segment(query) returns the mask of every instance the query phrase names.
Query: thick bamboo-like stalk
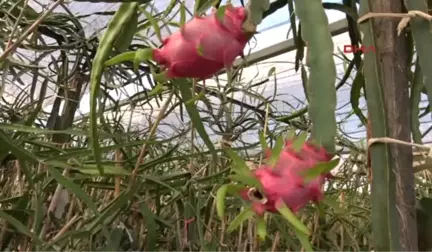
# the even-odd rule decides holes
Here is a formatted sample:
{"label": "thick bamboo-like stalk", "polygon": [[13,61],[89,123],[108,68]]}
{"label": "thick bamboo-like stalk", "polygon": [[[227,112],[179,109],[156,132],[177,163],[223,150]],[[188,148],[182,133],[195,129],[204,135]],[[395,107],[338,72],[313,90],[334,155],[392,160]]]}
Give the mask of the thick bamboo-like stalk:
{"label": "thick bamboo-like stalk", "polygon": [[[376,47],[376,53],[368,53],[364,55],[364,69],[367,99],[368,111],[371,122],[371,130],[372,138],[381,138],[388,137],[404,141],[410,142],[410,117],[407,74],[408,66],[408,48],[404,36],[398,37],[398,21],[390,19],[381,19],[377,22],[370,19],[360,24],[360,28],[364,35],[363,42],[364,46],[372,46]],[[372,182],[372,229],[374,236],[375,251],[417,250],[415,219],[414,196],[414,178],[412,166],[412,150],[407,146],[379,142],[370,145],[371,165],[373,173]],[[402,12],[402,2],[383,0],[361,0],[360,5],[360,17],[372,12],[393,14]]]}

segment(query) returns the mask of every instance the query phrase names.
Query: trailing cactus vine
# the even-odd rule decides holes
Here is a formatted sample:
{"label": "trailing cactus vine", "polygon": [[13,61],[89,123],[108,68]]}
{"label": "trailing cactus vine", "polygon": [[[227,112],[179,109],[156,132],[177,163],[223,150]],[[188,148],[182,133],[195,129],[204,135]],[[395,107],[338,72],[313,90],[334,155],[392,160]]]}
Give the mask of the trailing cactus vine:
{"label": "trailing cactus vine", "polygon": [[306,64],[309,68],[309,76],[307,86],[307,92],[309,100],[309,115],[312,121],[312,139],[323,147],[330,153],[335,153],[336,123],[335,111],[336,109],[336,91],[335,87],[336,79],[336,69],[333,54],[334,46],[331,34],[329,33],[328,19],[323,7],[321,0],[295,0],[295,11],[302,25],[302,37],[307,47]]}
{"label": "trailing cactus vine", "polygon": [[[232,194],[241,194],[244,199],[248,199],[254,202],[232,221],[228,230],[232,230],[241,222],[256,215],[258,227],[266,220],[262,215],[266,212],[278,212],[291,223],[305,251],[313,251],[308,236],[310,231],[293,213],[306,205],[311,200],[319,203],[323,196],[321,190],[324,179],[331,176],[327,174],[319,174],[314,186],[310,188],[303,185],[299,187],[294,186],[299,183],[290,171],[295,170],[312,168],[319,163],[325,167],[335,167],[340,160],[331,160],[335,151],[336,125],[335,111],[336,107],[336,69],[333,54],[333,43],[328,24],[328,20],[320,0],[312,0],[304,1],[300,0],[295,2],[296,12],[302,24],[303,31],[302,36],[308,48],[308,64],[310,72],[307,85],[307,91],[309,99],[309,113],[313,123],[311,143],[303,145],[304,141],[299,141],[303,146],[303,151],[294,151],[303,158],[298,160],[293,156],[289,141],[285,144],[285,152],[280,152],[284,146],[282,138],[278,139],[276,145],[279,149],[275,147],[269,160],[273,160],[273,154],[277,156],[276,160],[282,160],[278,166],[271,168],[263,166],[253,172],[249,170],[241,159],[232,150],[226,152],[234,162],[235,175],[231,176],[232,180],[246,185],[248,189],[240,188],[235,184],[224,185],[218,190],[217,201],[218,214],[222,219],[224,215],[224,199],[227,193]],[[260,12],[269,7],[264,3],[260,8],[258,4],[257,18],[248,17],[243,27],[246,31],[251,32],[257,26],[252,23],[260,22]],[[258,193],[256,197],[268,195],[269,198],[262,199],[257,203],[254,194]],[[287,189],[284,183],[289,183],[293,186]],[[305,163],[296,162],[303,159],[309,161]],[[265,231],[262,231],[260,236],[265,236]],[[249,6],[248,15],[252,12]],[[256,1],[251,1],[250,6]],[[248,21],[253,25],[248,25]],[[319,154],[315,153],[319,150]]]}
{"label": "trailing cactus vine", "polygon": [[[100,111],[98,111],[98,102],[102,77],[104,69],[104,63],[108,58],[114,44],[117,42],[117,46],[120,43],[118,35],[129,25],[131,18],[135,17],[138,4],[136,3],[122,3],[116,13],[110,21],[107,27],[108,31],[104,33],[100,41],[100,43],[93,61],[90,79],[90,120],[91,146],[99,172],[102,176],[104,171],[101,162],[102,160],[98,132],[98,118],[100,115]],[[126,41],[126,43],[130,43],[130,41]]]}
{"label": "trailing cactus vine", "polygon": [[[416,50],[418,55],[419,65],[422,69],[423,77],[424,84],[426,88],[429,102],[432,102],[432,57],[430,57],[430,54],[432,42],[432,34],[431,32],[432,26],[431,22],[423,18],[419,17],[414,17],[410,19],[410,25],[415,43]],[[416,10],[428,13],[428,6],[426,1],[422,0],[404,0],[405,7],[408,11],[412,11]]]}

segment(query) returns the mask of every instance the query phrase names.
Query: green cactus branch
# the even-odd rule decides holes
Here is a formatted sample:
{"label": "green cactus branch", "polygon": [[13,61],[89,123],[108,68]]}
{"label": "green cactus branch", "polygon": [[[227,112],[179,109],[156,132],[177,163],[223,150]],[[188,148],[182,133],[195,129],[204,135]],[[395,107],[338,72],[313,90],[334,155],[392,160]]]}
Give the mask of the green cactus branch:
{"label": "green cactus branch", "polygon": [[295,11],[302,25],[302,37],[307,47],[306,64],[309,68],[309,76],[306,89],[309,100],[309,108],[308,112],[312,122],[312,138],[330,153],[335,153],[335,145],[336,131],[337,127],[335,114],[336,106],[336,90],[335,86],[336,80],[336,69],[333,54],[334,46],[332,37],[329,31],[327,16],[320,0],[295,0]]}
{"label": "green cactus branch", "polygon": [[[313,122],[312,134],[314,139],[332,153],[335,151],[336,123],[335,115],[336,103],[336,91],[334,86],[336,79],[336,72],[335,63],[333,57],[333,43],[331,35],[328,30],[328,20],[321,1],[296,1],[296,11],[305,31],[302,37],[308,45],[308,61],[310,69],[310,76],[307,87],[308,96],[311,96],[309,113]],[[270,5],[268,1],[255,1],[251,0],[248,4],[248,18],[243,25],[246,31],[255,32],[257,25],[262,21],[264,12],[269,9]]]}

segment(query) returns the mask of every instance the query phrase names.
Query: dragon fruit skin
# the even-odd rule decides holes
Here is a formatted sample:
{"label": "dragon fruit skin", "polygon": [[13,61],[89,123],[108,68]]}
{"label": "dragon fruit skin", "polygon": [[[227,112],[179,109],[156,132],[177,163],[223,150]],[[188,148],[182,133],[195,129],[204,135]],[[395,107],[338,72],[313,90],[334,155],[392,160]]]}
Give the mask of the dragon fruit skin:
{"label": "dragon fruit skin", "polygon": [[[263,215],[266,211],[271,212],[277,212],[277,205],[279,200],[283,201],[293,212],[297,212],[311,201],[318,202],[323,198],[322,186],[326,178],[331,177],[331,174],[323,174],[312,180],[306,184],[301,174],[301,172],[314,167],[317,164],[321,162],[327,162],[331,160],[333,156],[327,153],[324,148],[320,148],[316,147],[307,141],[299,152],[295,152],[292,148],[292,141],[287,141],[283,151],[281,152],[280,157],[274,168],[264,165],[253,171],[254,174],[261,183],[263,187],[263,193],[266,199],[263,203],[251,200],[247,194],[247,189],[241,192],[241,196],[246,200],[251,201],[253,210],[259,215]],[[266,151],[267,155],[271,151]]]}
{"label": "dragon fruit skin", "polygon": [[167,78],[191,78],[206,79],[212,76],[224,68],[231,66],[237,56],[243,56],[243,50],[247,43],[250,37],[243,29],[242,25],[246,17],[246,10],[242,7],[235,7],[227,5],[223,18],[218,18],[215,10],[210,16],[200,17],[196,16],[190,21],[184,25],[181,29],[164,40],[162,48],[153,50],[153,60],[167,69]]}

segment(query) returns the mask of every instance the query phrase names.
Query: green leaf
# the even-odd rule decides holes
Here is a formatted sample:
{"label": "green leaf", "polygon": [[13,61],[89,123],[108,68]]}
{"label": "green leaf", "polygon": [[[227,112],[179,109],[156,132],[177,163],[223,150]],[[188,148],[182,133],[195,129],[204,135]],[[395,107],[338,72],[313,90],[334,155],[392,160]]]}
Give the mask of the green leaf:
{"label": "green leaf", "polygon": [[83,229],[88,231],[94,234],[100,231],[105,224],[111,222],[118,215],[120,211],[126,207],[128,202],[132,199],[135,193],[135,187],[128,191],[124,191],[117,197],[107,204],[105,208],[101,212],[101,213],[92,218],[88,223]]}
{"label": "green leaf", "polygon": [[179,191],[175,188],[162,181],[158,178],[160,177],[144,175],[139,175],[139,177],[141,177],[145,179],[153,182],[159,185],[163,188],[165,188],[169,189],[174,192],[178,192]]}
{"label": "green leaf", "polygon": [[262,186],[258,179],[254,176],[252,172],[246,164],[246,162],[236,154],[233,150],[229,149],[224,149],[225,153],[230,157],[233,162],[232,170],[237,174],[234,174],[230,175],[230,179],[252,187],[256,187],[257,188],[262,189]]}
{"label": "green leaf", "polygon": [[260,131],[259,134],[259,139],[261,146],[263,150],[266,150],[268,147],[266,140],[266,138],[263,131]]}
{"label": "green leaf", "polygon": [[[115,175],[119,176],[124,175],[124,176],[131,175],[131,172],[128,171],[123,168],[117,166],[111,165],[103,165],[104,167],[104,171],[106,175]],[[95,176],[99,175],[99,172],[97,168],[97,165],[93,164],[85,164],[80,167],[72,168],[79,171],[84,174],[95,175]]]}
{"label": "green leaf", "polygon": [[222,185],[217,191],[216,196],[216,210],[218,215],[220,219],[224,219],[223,218],[225,214],[225,206],[226,192],[228,188],[228,184],[224,184],[226,185]]}
{"label": "green leaf", "polygon": [[305,95],[306,100],[309,101],[309,97],[307,89],[308,77],[306,70],[303,64],[301,66],[301,75],[302,83]]}
{"label": "green leaf", "polygon": [[17,219],[12,216],[1,210],[0,211],[0,218],[5,220],[5,221],[11,225],[20,233],[32,239],[32,243],[33,242],[39,245],[40,244],[42,244],[42,242],[38,237],[37,235],[36,235],[32,232],[22,223]]}
{"label": "green leaf", "polygon": [[362,124],[365,126],[367,125],[367,120],[365,116],[363,115],[362,111],[359,106],[359,101],[361,97],[361,91],[365,84],[365,80],[364,78],[362,69],[359,69],[359,71],[357,71],[356,75],[352,83],[350,94],[350,101],[353,111],[357,116]]}
{"label": "green leaf", "polygon": [[70,240],[77,239],[82,239],[87,238],[92,234],[88,231],[84,230],[73,230],[66,232],[54,240],[51,241],[43,247],[42,251],[51,250],[53,245],[60,244],[64,242],[67,242],[70,238]]}
{"label": "green leaf", "polygon": [[147,250],[145,251],[156,251],[157,234],[156,232],[157,227],[155,219],[155,215],[147,205],[146,203],[142,202],[139,205],[140,210],[144,219],[146,228],[147,230],[147,237],[146,235],[147,243]]}
{"label": "green leaf", "polygon": [[164,12],[164,15],[165,17],[172,13],[172,12],[174,8],[178,2],[178,0],[171,0],[169,4]]}
{"label": "green leaf", "polygon": [[251,174],[252,173],[251,171],[243,159],[236,154],[232,149],[224,149],[225,153],[230,157],[233,162],[233,171],[238,174],[247,175]]}
{"label": "green leaf", "polygon": [[139,71],[138,70],[139,65],[144,61],[151,60],[153,56],[153,49],[149,48],[144,48],[146,49],[140,49],[136,51],[134,58],[134,63],[133,67],[135,72]]}
{"label": "green leaf", "polygon": [[279,136],[276,141],[275,146],[272,151],[271,155],[268,160],[268,162],[267,162],[270,167],[274,167],[278,161],[281,153],[284,147],[284,140],[282,136]]}
{"label": "green leaf", "polygon": [[228,234],[229,233],[233,231],[239,227],[242,223],[248,219],[253,217],[255,214],[252,210],[251,208],[246,208],[242,210],[230,224],[227,229]]}
{"label": "green leaf", "polygon": [[168,79],[167,75],[167,71],[161,72],[162,73],[157,73],[152,70],[151,71],[152,75],[155,81],[156,82],[160,84],[162,84],[166,83]]}
{"label": "green leaf", "polygon": [[324,197],[321,201],[320,203],[326,205],[332,209],[333,209],[334,212],[338,214],[341,214],[345,212],[343,208],[341,207],[339,202],[328,197]]}
{"label": "green leaf", "polygon": [[204,56],[204,50],[202,45],[200,44],[199,45],[198,43],[197,50],[198,55],[203,56]]}
{"label": "green leaf", "polygon": [[218,4],[220,0],[199,0],[199,2],[197,1],[195,1],[195,14],[199,16],[206,12],[211,6],[216,6],[217,2]]}
{"label": "green leaf", "polygon": [[231,194],[234,195],[239,193],[241,189],[245,188],[243,187],[238,185],[230,184],[225,184],[220,187],[217,191],[216,196],[216,207],[217,213],[220,219],[223,219],[225,211],[225,201],[227,194]]}
{"label": "green leaf", "polygon": [[194,104],[195,102],[204,98],[205,98],[205,93],[201,92],[201,93],[195,96],[191,99],[185,102],[187,103],[184,104],[191,105],[189,104]]}
{"label": "green leaf", "polygon": [[12,153],[22,160],[25,160],[35,162],[39,162],[39,158],[32,153],[17,145],[9,138],[7,134],[0,130],[0,142],[3,144],[0,144],[0,148],[1,152],[0,153],[7,153],[11,152]]}
{"label": "green leaf", "polygon": [[41,163],[43,163],[49,166],[54,167],[65,169],[73,169],[76,168],[72,165],[68,163],[62,161],[56,160],[45,160]]}
{"label": "green leaf", "polygon": [[218,20],[223,21],[224,19],[225,14],[227,6],[225,5],[223,6],[221,6],[217,9],[216,16],[218,19]]}
{"label": "green leaf", "polygon": [[168,90],[168,86],[167,88],[164,84],[160,83],[159,83],[148,93],[148,97],[151,97],[164,93],[162,92]]}
{"label": "green leaf", "polygon": [[261,189],[262,189],[262,186],[258,179],[254,176],[245,174],[233,174],[228,177],[233,181],[239,182],[243,184],[251,187],[255,187]]}
{"label": "green leaf", "polygon": [[279,200],[276,205],[276,207],[279,212],[294,228],[295,229],[306,235],[308,235],[311,233],[310,232],[306,226],[302,223],[286,205],[283,201]]}
{"label": "green leaf", "polygon": [[294,140],[295,139],[297,135],[296,134],[296,130],[295,128],[291,128],[287,134],[286,139],[290,141]]}
{"label": "green leaf", "polygon": [[234,180],[232,181],[237,181],[249,186],[256,187],[262,190],[262,186],[258,179],[254,176],[252,172],[246,164],[244,160],[237,155],[232,149],[225,149],[226,154],[232,159],[233,163],[232,170],[237,174],[230,175],[230,179]]}
{"label": "green leaf", "polygon": [[264,217],[259,217],[261,218],[257,218],[257,222],[256,225],[258,237],[263,241],[266,239],[267,233],[267,225]]}
{"label": "green leaf", "polygon": [[181,28],[185,25],[186,21],[186,8],[184,4],[184,2],[180,2],[180,20],[179,24]]}
{"label": "green leaf", "polygon": [[118,35],[117,38],[114,43],[114,47],[119,51],[122,52],[126,51],[129,47],[137,30],[138,24],[138,17],[139,17],[136,6],[135,5],[135,10],[130,17],[130,18],[126,25]]}
{"label": "green leaf", "polygon": [[91,133],[89,148],[92,150],[96,164],[101,175],[103,175],[103,169],[101,165],[101,155],[98,130],[99,126],[97,120],[101,113],[98,109],[99,94],[102,77],[105,67],[105,63],[112,51],[112,48],[117,36],[127,24],[129,15],[133,15],[136,10],[137,2],[123,2],[109,22],[106,30],[100,40],[93,62],[91,70],[90,79],[90,135]]}
{"label": "green leaf", "polygon": [[[103,152],[108,152],[113,151],[120,148],[134,147],[141,146],[146,143],[151,145],[154,144],[159,144],[168,143],[174,140],[177,137],[172,137],[174,138],[169,138],[165,140],[158,141],[152,140],[143,140],[127,142],[101,147],[100,151]],[[45,159],[44,162],[47,162],[53,160],[66,160],[70,158],[87,157],[92,154],[85,148],[79,148],[75,150],[71,150],[66,153],[64,153],[61,155],[55,156],[51,156]],[[1,144],[0,147],[1,149]]]}
{"label": "green leaf", "polygon": [[117,55],[110,59],[106,61],[105,60],[104,66],[108,67],[109,66],[116,65],[126,61],[133,61],[135,57],[136,52],[134,51],[132,52],[125,52]]}
{"label": "green leaf", "polygon": [[294,139],[292,145],[292,149],[297,152],[299,152],[302,148],[306,140],[307,136],[307,132],[302,132]]}
{"label": "green leaf", "polygon": [[47,169],[50,174],[56,181],[67,189],[74,195],[86,203],[86,204],[95,214],[99,213],[96,205],[88,195],[82,190],[80,186],[74,183],[73,181],[69,180],[65,177],[58,171],[54,168],[49,165],[48,165]]}
{"label": "green leaf", "polygon": [[[185,104],[186,109],[195,128],[202,139],[209,149],[212,154],[214,160],[217,160],[218,158],[215,148],[212,142],[205,129],[204,125],[202,121],[199,113],[195,105],[196,104]],[[178,79],[174,81],[180,91],[182,99],[184,102],[190,100],[192,97],[190,86],[189,86],[187,81],[183,79]]]}
{"label": "green leaf", "polygon": [[295,230],[297,238],[298,238],[304,249],[304,251],[311,252],[313,252],[314,251],[310,242],[308,236],[302,233],[297,230]]}
{"label": "green leaf", "polygon": [[155,34],[160,42],[164,41],[162,39],[160,28],[158,24],[158,21],[148,12],[142,7],[139,7],[139,10],[144,14],[151,24],[155,32]]}
{"label": "green leaf", "polygon": [[14,123],[8,124],[4,123],[0,123],[0,129],[12,131],[16,131],[21,132],[39,134],[67,134],[79,136],[89,136],[88,132],[77,130],[52,130],[41,128],[37,128],[24,125],[20,124],[12,124]]}
{"label": "green leaf", "polygon": [[314,168],[308,169],[306,170],[301,173],[304,178],[306,182],[310,182],[312,180],[316,178],[322,174],[324,174],[328,173],[338,165],[340,160],[341,159],[337,158],[328,162],[320,163],[313,167]]}

